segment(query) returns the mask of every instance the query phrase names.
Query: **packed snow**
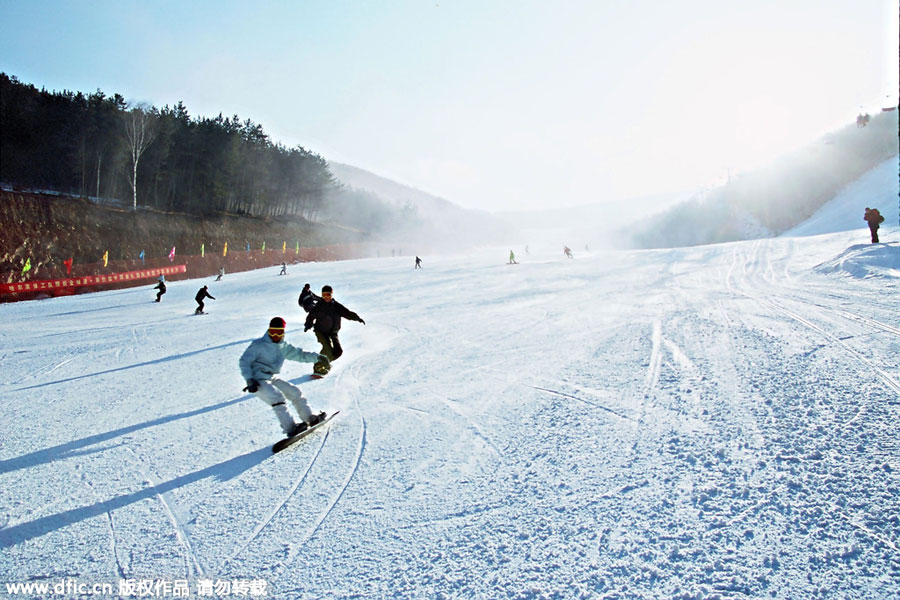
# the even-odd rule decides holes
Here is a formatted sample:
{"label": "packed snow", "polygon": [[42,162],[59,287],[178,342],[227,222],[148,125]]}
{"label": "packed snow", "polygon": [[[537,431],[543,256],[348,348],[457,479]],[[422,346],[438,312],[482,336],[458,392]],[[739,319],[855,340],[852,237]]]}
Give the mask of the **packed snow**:
{"label": "packed snow", "polygon": [[[900,248],[895,171],[880,244],[870,245],[862,214],[870,197],[851,197],[853,223],[840,224],[819,216],[818,229],[787,237],[669,250],[562,254],[563,243],[515,249],[519,265],[506,265],[509,248],[487,249],[464,256],[423,256],[423,270],[413,270],[413,256],[297,265],[280,277],[277,268],[174,283],[158,305],[152,287],[0,305],[0,401],[4,410],[0,439],[0,593],[27,599],[52,595],[9,585],[44,585],[73,597],[89,597],[102,584],[122,597],[196,597],[341,598],[900,598]],[[287,319],[287,341],[308,350],[319,350],[296,299],[305,282],[333,285],[336,298],[367,321],[343,323],[344,353],[327,379],[305,382],[312,365],[287,362],[282,377],[300,385],[314,410],[342,411],[332,422],[280,454],[270,452],[282,434],[272,409],[243,389],[237,358],[275,315]],[[193,295],[209,284],[208,315],[194,316]]]}

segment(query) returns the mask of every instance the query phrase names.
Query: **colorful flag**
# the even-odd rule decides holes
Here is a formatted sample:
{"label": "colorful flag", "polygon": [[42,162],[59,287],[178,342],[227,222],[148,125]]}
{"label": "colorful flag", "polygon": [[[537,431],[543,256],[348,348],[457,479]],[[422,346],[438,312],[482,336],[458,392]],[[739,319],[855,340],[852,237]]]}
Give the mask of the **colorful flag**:
{"label": "colorful flag", "polygon": [[246,247],[246,251],[249,253],[251,251],[251,247],[249,242],[248,242]]}
{"label": "colorful flag", "polygon": [[205,243],[201,243],[201,258],[204,258],[205,256]]}
{"label": "colorful flag", "polygon": [[169,254],[169,258],[170,262],[174,262],[176,248],[174,245]]}
{"label": "colorful flag", "polygon": [[63,261],[63,263],[66,269],[66,272],[67,276],[71,276],[71,272],[73,263],[73,256],[68,259]]}
{"label": "colorful flag", "polygon": [[106,267],[108,266],[108,251],[105,251],[103,257],[103,266]]}
{"label": "colorful flag", "polygon": [[228,245],[227,240],[224,244],[223,253],[223,257],[226,257],[227,255]]}
{"label": "colorful flag", "polygon": [[31,257],[27,258],[22,270],[22,275],[24,276],[27,272],[31,270],[31,265],[30,258]]}
{"label": "colorful flag", "polygon": [[295,253],[299,254],[299,241],[297,241],[296,244]]}
{"label": "colorful flag", "polygon": [[145,258],[145,253],[143,249],[138,257],[141,259],[143,265]]}
{"label": "colorful flag", "polygon": [[286,242],[287,241],[283,242],[283,247],[282,252],[285,253],[286,251]]}
{"label": "colorful flag", "polygon": [[265,240],[262,244],[261,251],[262,249],[262,253],[265,253],[266,245]]}

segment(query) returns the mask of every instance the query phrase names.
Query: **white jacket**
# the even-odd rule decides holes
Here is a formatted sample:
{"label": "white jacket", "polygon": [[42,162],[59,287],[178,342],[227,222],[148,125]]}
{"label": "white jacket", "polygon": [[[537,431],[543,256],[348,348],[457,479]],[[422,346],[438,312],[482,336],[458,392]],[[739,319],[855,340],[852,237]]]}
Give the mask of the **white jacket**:
{"label": "white jacket", "polygon": [[246,381],[253,380],[262,381],[269,380],[275,375],[279,373],[285,360],[293,360],[299,362],[316,362],[319,357],[319,352],[307,352],[290,344],[283,340],[277,343],[272,340],[267,333],[255,340],[246,348],[239,361],[241,373]]}

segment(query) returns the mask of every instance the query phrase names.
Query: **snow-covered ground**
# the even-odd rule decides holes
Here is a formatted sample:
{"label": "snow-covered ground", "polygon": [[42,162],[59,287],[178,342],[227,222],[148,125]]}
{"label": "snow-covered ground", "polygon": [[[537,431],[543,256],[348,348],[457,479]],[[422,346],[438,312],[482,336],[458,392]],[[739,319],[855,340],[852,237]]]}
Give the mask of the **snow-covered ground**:
{"label": "snow-covered ground", "polygon": [[[279,278],[277,268],[172,284],[160,305],[150,287],[0,306],[0,596],[50,597],[52,592],[11,592],[7,584],[34,583],[69,590],[104,584],[137,597],[172,597],[185,580],[192,597],[254,597],[263,589],[269,598],[900,598],[900,239],[895,216],[882,227],[882,245],[871,246],[861,215],[869,199],[857,197],[850,226],[829,233],[680,249],[562,255],[561,247],[517,249],[520,265],[506,265],[508,247],[461,257],[424,257],[424,269],[414,271],[412,257],[302,265]],[[318,349],[295,300],[304,282],[334,285],[336,297],[368,323],[345,322],[341,335],[346,352],[327,379],[301,384],[314,409],[342,412],[329,426],[277,456],[269,450],[281,433],[271,408],[246,392],[236,364],[241,353],[276,314],[288,319],[288,341],[310,350]],[[206,316],[193,316],[193,295],[203,283],[211,287]],[[311,370],[309,364],[285,363],[284,378],[297,382]]]}

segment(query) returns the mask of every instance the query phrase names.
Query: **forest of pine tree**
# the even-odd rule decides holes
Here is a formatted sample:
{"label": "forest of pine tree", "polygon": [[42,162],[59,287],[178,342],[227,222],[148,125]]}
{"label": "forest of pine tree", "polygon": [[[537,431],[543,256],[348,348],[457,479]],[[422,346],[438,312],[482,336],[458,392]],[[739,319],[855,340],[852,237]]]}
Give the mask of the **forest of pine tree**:
{"label": "forest of pine tree", "polygon": [[81,197],[114,200],[126,206],[144,207],[203,216],[224,213],[261,217],[294,216],[314,220],[323,203],[336,186],[325,159],[301,147],[289,148],[271,141],[261,125],[234,117],[192,118],[182,102],[161,108],[131,105],[119,94],[108,96],[101,91],[86,95],[81,92],[47,92],[0,72],[0,182],[14,187],[56,191]]}

